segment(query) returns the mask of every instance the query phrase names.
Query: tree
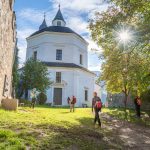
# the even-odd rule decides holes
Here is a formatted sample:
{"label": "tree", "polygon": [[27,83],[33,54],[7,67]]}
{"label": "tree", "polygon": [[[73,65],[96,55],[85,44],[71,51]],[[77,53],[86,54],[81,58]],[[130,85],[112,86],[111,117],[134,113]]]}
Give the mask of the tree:
{"label": "tree", "polygon": [[51,82],[49,78],[49,73],[47,67],[41,62],[37,60],[35,60],[32,58],[30,59],[26,62],[24,67],[23,68],[21,76],[22,85],[22,89],[24,92],[28,90],[34,89],[34,87],[37,91],[41,92],[45,92],[46,89],[50,86]]}
{"label": "tree", "polygon": [[47,100],[47,97],[45,93],[41,92],[38,96],[37,100],[38,98],[38,103],[41,105],[45,104]]}
{"label": "tree", "polygon": [[12,73],[13,78],[12,82],[13,92],[12,96],[13,94],[14,98],[15,96],[18,97],[17,91],[19,82],[19,72],[18,74],[19,60],[18,54],[19,50],[17,46],[15,50],[14,61]]}
{"label": "tree", "polygon": [[[121,91],[125,93],[125,107],[126,109],[127,97],[130,92],[138,93],[140,94],[148,88],[149,82],[148,78],[146,78],[150,72],[150,63],[149,65],[150,58],[150,54],[149,50],[150,46],[149,42],[150,40],[150,30],[149,26],[150,16],[149,17],[150,11],[150,3],[139,0],[109,0],[114,4],[105,11],[107,12],[97,13],[96,12],[95,19],[91,20],[89,27],[90,28],[92,37],[95,42],[102,47],[103,51],[103,57],[102,75],[101,79],[106,81],[107,86],[107,90],[112,93],[120,93]],[[124,41],[120,42],[119,35],[122,30],[129,31],[132,37],[129,42],[125,45]]]}

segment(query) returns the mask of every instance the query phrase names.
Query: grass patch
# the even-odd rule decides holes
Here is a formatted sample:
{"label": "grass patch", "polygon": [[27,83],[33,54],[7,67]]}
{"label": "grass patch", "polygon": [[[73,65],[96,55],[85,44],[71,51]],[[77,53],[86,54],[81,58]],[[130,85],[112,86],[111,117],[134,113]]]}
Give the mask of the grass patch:
{"label": "grass patch", "polygon": [[[82,150],[88,150],[92,149],[92,150],[115,149],[120,149],[121,146],[113,144],[104,140],[104,130],[100,129],[95,129],[93,125],[93,116],[90,108],[76,108],[75,113],[70,113],[68,108],[51,108],[47,106],[37,106],[34,110],[30,108],[24,107],[26,108],[21,108],[17,111],[7,111],[0,109],[0,149],[13,150],[22,150],[26,149],[37,150],[69,150],[73,149]],[[108,109],[103,108],[103,111],[109,113],[109,114],[118,116],[121,112],[122,116],[122,110]]]}

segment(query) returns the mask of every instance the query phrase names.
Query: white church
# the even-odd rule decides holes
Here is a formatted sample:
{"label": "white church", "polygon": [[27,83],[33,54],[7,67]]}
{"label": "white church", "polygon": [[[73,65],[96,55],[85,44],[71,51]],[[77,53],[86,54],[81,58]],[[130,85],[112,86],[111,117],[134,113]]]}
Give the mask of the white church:
{"label": "white church", "polygon": [[88,43],[84,38],[68,27],[59,8],[58,12],[52,22],[52,26],[47,26],[45,18],[44,18],[43,22],[40,26],[38,31],[37,31],[27,38],[27,47],[26,60],[32,57],[39,60],[47,65],[49,71],[49,75],[50,79],[53,83],[47,91],[47,103],[50,103],[54,105],[60,105],[64,106],[67,105],[67,98],[73,96],[73,95],[77,98],[77,102],[76,106],[81,107],[83,103],[91,106],[92,97],[95,90],[99,90],[99,88],[95,89],[96,85],[95,84],[95,74],[88,70]]}

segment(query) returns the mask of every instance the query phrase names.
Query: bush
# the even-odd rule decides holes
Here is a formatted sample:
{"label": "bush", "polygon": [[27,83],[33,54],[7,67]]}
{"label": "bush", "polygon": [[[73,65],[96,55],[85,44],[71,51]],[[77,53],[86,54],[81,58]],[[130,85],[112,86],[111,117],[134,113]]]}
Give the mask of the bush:
{"label": "bush", "polygon": [[26,105],[30,105],[31,103],[31,101],[24,99],[19,99],[19,103],[24,103]]}
{"label": "bush", "polygon": [[47,97],[45,93],[41,92],[38,96],[38,98],[37,98],[40,105],[42,105],[46,103],[47,99]]}
{"label": "bush", "polygon": [[141,96],[142,100],[146,102],[150,102],[150,90],[147,91],[141,94]]}

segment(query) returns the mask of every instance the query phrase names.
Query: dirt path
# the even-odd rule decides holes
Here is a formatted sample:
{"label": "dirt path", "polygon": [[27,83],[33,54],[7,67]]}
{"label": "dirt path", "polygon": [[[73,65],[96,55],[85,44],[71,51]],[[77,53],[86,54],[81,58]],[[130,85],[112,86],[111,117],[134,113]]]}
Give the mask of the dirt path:
{"label": "dirt path", "polygon": [[103,113],[102,112],[101,117],[103,124],[103,126],[102,127],[105,132],[105,139],[103,139],[112,144],[117,144],[118,146],[118,148],[128,150],[150,150],[150,128],[142,126],[141,126],[131,123],[124,121],[119,120],[113,117],[108,115],[108,114]]}

